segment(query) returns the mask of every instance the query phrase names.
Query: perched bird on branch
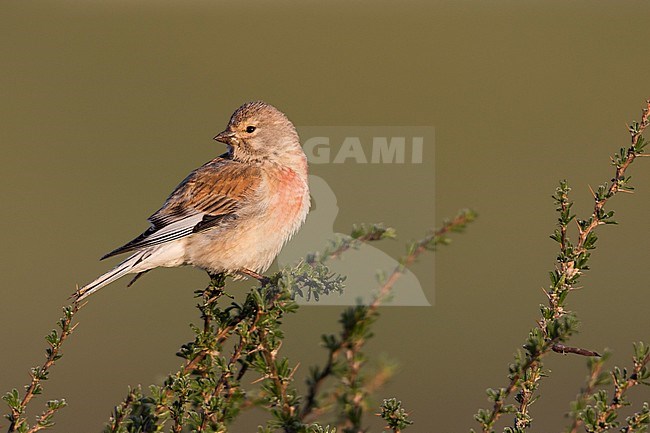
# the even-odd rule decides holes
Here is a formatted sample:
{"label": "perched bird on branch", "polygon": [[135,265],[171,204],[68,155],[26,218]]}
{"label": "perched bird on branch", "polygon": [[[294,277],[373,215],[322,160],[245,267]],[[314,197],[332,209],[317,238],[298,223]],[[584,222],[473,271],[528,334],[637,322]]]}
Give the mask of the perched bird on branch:
{"label": "perched bird on branch", "polygon": [[149,217],[150,227],[137,238],[105,255],[102,259],[125,253],[132,254],[114,268],[78,290],[75,295],[80,301],[110,283],[128,274],[137,274],[131,283],[144,273],[156,267],[173,267],[191,265],[205,270],[211,275],[226,273],[236,278],[248,275],[260,279],[285,244],[304,222],[310,206],[307,161],[294,126],[285,114],[269,104],[259,101],[245,104],[234,112],[225,130],[213,138],[227,145],[227,152],[193,171],[178,185],[159,210]]}

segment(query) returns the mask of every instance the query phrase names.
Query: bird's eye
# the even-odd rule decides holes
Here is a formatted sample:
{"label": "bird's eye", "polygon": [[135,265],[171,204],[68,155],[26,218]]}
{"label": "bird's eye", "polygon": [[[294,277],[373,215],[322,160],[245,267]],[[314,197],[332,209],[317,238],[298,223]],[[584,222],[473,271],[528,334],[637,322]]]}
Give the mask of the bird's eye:
{"label": "bird's eye", "polygon": [[246,127],[246,132],[249,133],[253,133],[256,129],[256,127],[251,125]]}

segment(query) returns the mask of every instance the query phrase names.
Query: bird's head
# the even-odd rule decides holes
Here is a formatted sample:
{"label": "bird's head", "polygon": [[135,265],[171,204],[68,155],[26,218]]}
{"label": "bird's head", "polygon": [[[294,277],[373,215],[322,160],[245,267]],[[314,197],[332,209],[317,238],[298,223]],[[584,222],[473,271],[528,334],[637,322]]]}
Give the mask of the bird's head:
{"label": "bird's head", "polygon": [[304,154],[301,148],[298,135],[294,126],[284,113],[272,106],[261,101],[257,101],[244,104],[234,112],[225,130],[213,138],[227,145],[233,159],[249,162],[259,162],[268,161],[282,164],[299,153],[304,159]]}

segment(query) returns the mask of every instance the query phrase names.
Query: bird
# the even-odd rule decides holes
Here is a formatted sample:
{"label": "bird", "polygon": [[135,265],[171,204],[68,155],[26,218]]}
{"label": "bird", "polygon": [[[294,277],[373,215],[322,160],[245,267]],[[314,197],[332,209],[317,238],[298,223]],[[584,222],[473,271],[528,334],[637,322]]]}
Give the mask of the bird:
{"label": "bird", "polygon": [[159,210],[148,218],[149,228],[133,240],[103,256],[100,260],[126,253],[131,254],[112,269],[77,290],[73,295],[78,302],[125,275],[136,274],[129,286],[146,272],[158,267],[174,267],[189,265],[205,270],[211,276],[225,274],[237,279],[251,277],[264,280],[261,274],[267,270],[284,245],[297,231],[305,220],[310,208],[310,198],[308,182],[308,163],[295,127],[285,114],[273,106],[262,101],[252,101],[244,104],[233,113],[225,129],[213,138],[227,145],[227,151],[191,172],[172,192]]}

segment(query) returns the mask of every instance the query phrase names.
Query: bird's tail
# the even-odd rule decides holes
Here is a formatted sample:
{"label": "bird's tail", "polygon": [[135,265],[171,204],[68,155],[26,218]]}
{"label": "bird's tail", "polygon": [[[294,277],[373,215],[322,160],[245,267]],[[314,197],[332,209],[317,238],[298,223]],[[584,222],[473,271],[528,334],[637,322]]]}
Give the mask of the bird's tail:
{"label": "bird's tail", "polygon": [[137,267],[144,260],[150,256],[152,252],[146,251],[139,251],[127,258],[112,269],[86,285],[78,289],[73,296],[75,297],[77,302],[79,302],[98,290],[116,280],[128,274],[142,272],[144,270]]}

